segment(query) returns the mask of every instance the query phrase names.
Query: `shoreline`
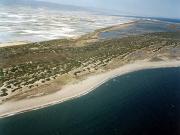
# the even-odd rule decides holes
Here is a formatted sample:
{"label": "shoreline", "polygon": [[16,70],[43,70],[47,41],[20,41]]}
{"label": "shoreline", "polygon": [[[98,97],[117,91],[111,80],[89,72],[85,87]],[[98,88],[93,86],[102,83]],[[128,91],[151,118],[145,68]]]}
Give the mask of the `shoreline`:
{"label": "shoreline", "polygon": [[23,45],[25,45],[31,42],[23,41],[13,41],[15,42],[10,42],[0,43],[0,48],[9,47]]}
{"label": "shoreline", "polygon": [[[66,39],[73,40],[77,40],[85,37],[90,35],[90,36],[95,37],[93,36],[98,37],[99,33],[103,32],[104,31],[116,29],[126,27],[129,25],[131,25],[137,22],[137,20],[131,20],[123,23],[115,24],[111,26],[107,27],[104,27],[99,29],[93,30],[95,31],[85,33],[85,34],[73,36],[74,37],[64,38],[60,38],[56,39],[44,40],[46,41],[57,40]],[[17,46],[21,45],[25,45],[29,43],[35,43],[30,41],[25,41],[21,40],[23,41],[16,41],[0,43],[0,48],[9,47]],[[36,41],[39,42],[44,42],[42,41]],[[92,33],[94,35],[91,35]]]}
{"label": "shoreline", "polygon": [[34,98],[30,99],[25,99],[17,101],[8,101],[0,105],[0,118],[2,118],[9,117],[14,115],[31,111],[51,106],[57,104],[83,96],[93,91],[101,85],[110,80],[119,76],[133,72],[135,72],[141,70],[150,69],[163,68],[176,67],[180,67],[180,61],[178,61],[174,60],[170,61],[150,62],[146,60],[141,60],[143,61],[137,61],[131,64],[127,64],[118,68],[96,75],[90,76],[84,80],[74,84],[65,85],[62,89],[57,92],[52,94]]}

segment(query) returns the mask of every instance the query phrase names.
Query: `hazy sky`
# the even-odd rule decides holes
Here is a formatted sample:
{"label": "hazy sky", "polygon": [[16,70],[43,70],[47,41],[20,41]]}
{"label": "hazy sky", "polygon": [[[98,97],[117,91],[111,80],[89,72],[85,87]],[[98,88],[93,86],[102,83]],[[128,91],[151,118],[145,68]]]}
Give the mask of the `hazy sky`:
{"label": "hazy sky", "polygon": [[133,15],[147,16],[166,17],[176,18],[180,18],[180,0],[42,0],[40,1],[58,2],[56,3],[67,4],[82,6],[89,7],[94,7],[104,9],[109,9],[118,10],[123,13],[129,13]]}

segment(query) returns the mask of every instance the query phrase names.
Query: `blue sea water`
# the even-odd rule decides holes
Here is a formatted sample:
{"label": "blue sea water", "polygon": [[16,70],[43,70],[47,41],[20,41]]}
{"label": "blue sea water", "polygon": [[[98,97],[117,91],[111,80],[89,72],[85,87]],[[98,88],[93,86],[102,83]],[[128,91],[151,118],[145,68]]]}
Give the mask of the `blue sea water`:
{"label": "blue sea water", "polygon": [[113,79],[105,83],[92,92],[84,96],[56,105],[42,109],[6,118],[0,119],[0,135],[179,135],[180,133],[180,68],[161,68],[159,69],[143,70],[127,74]]}
{"label": "blue sea water", "polygon": [[173,18],[175,19],[171,18],[156,18],[156,19],[167,22],[176,23],[180,23],[180,19]]}

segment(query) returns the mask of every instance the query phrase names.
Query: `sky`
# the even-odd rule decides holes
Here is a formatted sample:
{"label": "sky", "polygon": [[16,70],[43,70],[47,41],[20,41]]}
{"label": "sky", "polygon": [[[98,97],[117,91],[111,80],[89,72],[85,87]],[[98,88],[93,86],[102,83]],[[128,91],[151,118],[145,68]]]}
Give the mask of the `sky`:
{"label": "sky", "polygon": [[117,14],[124,14],[142,16],[159,17],[176,18],[180,19],[180,0],[38,0],[41,1],[53,2],[63,4],[73,5],[85,7],[93,7],[99,9],[106,9],[110,11],[117,11]]}

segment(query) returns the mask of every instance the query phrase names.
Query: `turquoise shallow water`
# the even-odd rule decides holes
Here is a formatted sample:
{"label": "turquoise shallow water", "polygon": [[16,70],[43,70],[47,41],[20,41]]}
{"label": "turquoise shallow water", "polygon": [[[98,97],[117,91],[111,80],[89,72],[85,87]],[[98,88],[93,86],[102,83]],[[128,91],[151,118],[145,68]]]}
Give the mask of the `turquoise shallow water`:
{"label": "turquoise shallow water", "polygon": [[111,80],[101,86],[94,91],[82,97],[49,107],[42,109],[14,116],[8,118],[0,119],[0,135],[180,135],[180,68],[166,68],[162,69],[156,69],[139,71],[121,76]]}

